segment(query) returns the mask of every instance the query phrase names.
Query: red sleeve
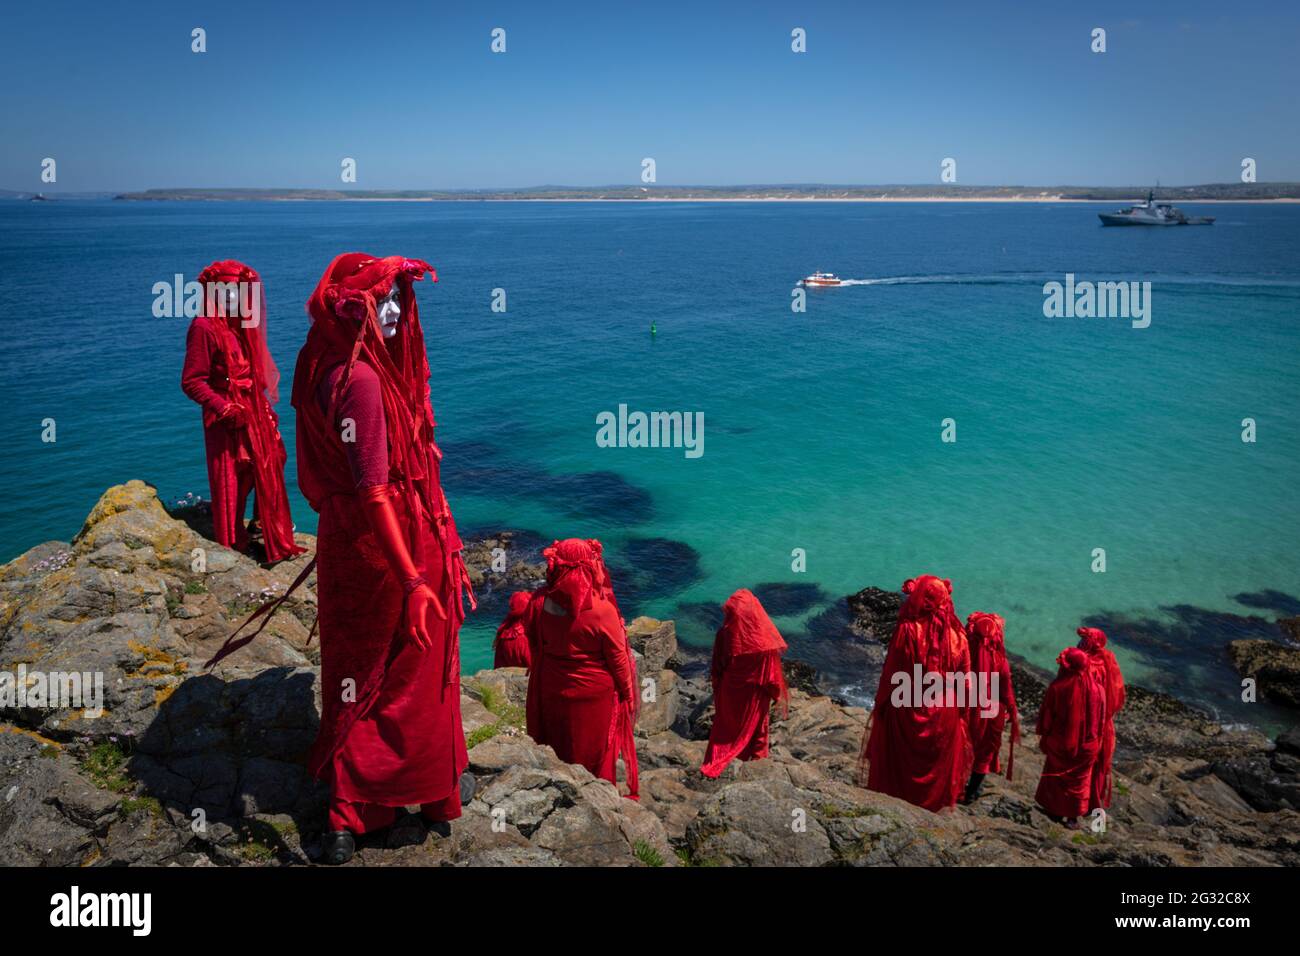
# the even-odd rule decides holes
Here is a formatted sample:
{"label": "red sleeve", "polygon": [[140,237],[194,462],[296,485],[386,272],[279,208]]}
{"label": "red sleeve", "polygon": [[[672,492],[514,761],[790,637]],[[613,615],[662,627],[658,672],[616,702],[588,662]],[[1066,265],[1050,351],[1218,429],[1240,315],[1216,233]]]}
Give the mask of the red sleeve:
{"label": "red sleeve", "polygon": [[1003,685],[1001,695],[1003,704],[1009,714],[1017,714],[1017,708],[1012,677],[1009,662],[1003,658],[1000,679]]}
{"label": "red sleeve", "polygon": [[711,662],[710,680],[715,691],[720,687],[722,678],[725,671],[727,662],[726,641],[723,631],[719,630],[715,636]]}
{"label": "red sleeve", "polygon": [[1117,713],[1124,707],[1126,700],[1126,687],[1117,661],[1113,654],[1109,654],[1106,661],[1107,666],[1110,696],[1107,702],[1113,704],[1112,714]]}
{"label": "red sleeve", "polygon": [[528,642],[532,663],[531,667],[535,669],[541,656],[541,628],[542,622],[540,616],[543,612],[544,597],[540,589],[534,591],[522,619],[525,634]]}
{"label": "red sleeve", "polygon": [[[334,423],[344,437],[344,445],[357,489],[387,484],[389,480],[387,433],[379,377],[367,363],[358,361],[340,394]],[[318,389],[317,401],[328,415],[329,398],[344,367],[340,364],[325,375]]]}
{"label": "red sleeve", "polygon": [[229,403],[228,399],[216,392],[209,384],[212,356],[215,346],[211,332],[204,319],[197,319],[191,323],[187,335],[186,350],[181,379],[181,388],[187,396],[215,416],[220,416]]}
{"label": "red sleeve", "polygon": [[600,630],[605,662],[614,679],[620,701],[628,701],[634,696],[635,690],[632,685],[634,668],[629,656],[630,652],[626,635],[618,614],[612,605],[606,602],[596,601],[591,610],[599,616],[591,624]]}

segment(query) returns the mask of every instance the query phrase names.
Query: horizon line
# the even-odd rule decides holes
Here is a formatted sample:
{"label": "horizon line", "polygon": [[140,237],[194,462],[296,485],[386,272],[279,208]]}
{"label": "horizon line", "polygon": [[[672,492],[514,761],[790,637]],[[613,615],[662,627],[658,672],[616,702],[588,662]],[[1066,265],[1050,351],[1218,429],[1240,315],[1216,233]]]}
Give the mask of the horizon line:
{"label": "horizon line", "polygon": [[[571,191],[636,190],[647,192],[670,190],[848,189],[853,190],[882,189],[931,189],[941,191],[990,190],[1102,190],[1143,189],[1157,190],[1224,189],[1240,190],[1300,186],[1300,181],[1279,180],[1252,182],[1205,182],[1186,184],[1144,184],[1130,183],[1118,185],[1075,183],[1034,184],[1030,183],[901,183],[763,182],[727,184],[709,183],[610,183],[586,185],[547,183],[525,186],[425,187],[285,186],[153,186],[135,189],[91,188],[71,190],[66,192],[132,194],[158,192],[268,192],[393,193],[504,193],[567,190]],[[0,188],[0,192],[30,195],[66,191],[59,189],[26,189]]]}

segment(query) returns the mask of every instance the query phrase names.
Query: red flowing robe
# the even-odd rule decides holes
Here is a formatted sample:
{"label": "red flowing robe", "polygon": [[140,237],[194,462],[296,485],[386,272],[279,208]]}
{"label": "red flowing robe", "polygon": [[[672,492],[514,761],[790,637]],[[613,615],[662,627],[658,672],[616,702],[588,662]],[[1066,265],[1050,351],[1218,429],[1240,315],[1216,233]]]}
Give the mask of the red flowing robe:
{"label": "red flowing robe", "polygon": [[1049,814],[1059,818],[1074,819],[1089,811],[1092,775],[1102,748],[1105,717],[1105,686],[1090,669],[1086,655],[1076,648],[1068,648],[1058,658],[1060,671],[1045,693],[1039,712],[1037,727],[1041,749],[1046,759],[1036,794],[1036,801]]}
{"label": "red flowing robe", "polygon": [[771,704],[775,701],[788,702],[788,693],[780,661],[787,645],[757,598],[749,590],[741,589],[731,596],[724,606],[724,623],[715,636],[711,676],[714,693],[715,714],[701,771],[706,777],[717,778],[733,759],[749,760],[766,758],[769,751],[769,727]]}
{"label": "red flowing robe", "polygon": [[[317,562],[323,717],[308,762],[309,770],[332,787],[331,828],[362,832],[391,822],[394,808],[418,803],[431,820],[449,820],[461,816],[459,778],[469,762],[461,720],[458,639],[466,577],[460,553],[462,545],[439,481],[440,453],[433,441],[434,418],[428,399],[428,369],[411,282],[430,267],[395,257],[379,260],[354,254],[336,258],[309,304],[314,323],[299,358],[294,385],[300,487],[319,515]],[[406,594],[375,536],[357,493],[378,467],[387,483],[416,567],[447,610],[447,618],[429,622],[435,649],[423,650],[402,636]],[[360,334],[329,311],[333,302],[374,286],[383,294],[394,280],[401,284],[403,306],[398,336],[390,352],[378,330],[373,301],[365,301]],[[342,440],[344,419],[355,424],[355,448]],[[354,336],[359,343],[356,362],[343,378]],[[386,445],[384,465],[375,463]]]}
{"label": "red flowing robe", "polygon": [[494,668],[511,667],[529,667],[531,662],[530,648],[524,618],[528,608],[531,596],[530,592],[520,591],[512,595],[507,616],[497,630],[494,642]]}
{"label": "red flowing robe", "polygon": [[[283,471],[287,455],[267,390],[274,394],[274,380],[279,378],[263,342],[265,307],[261,310],[262,324],[256,330],[244,330],[241,318],[227,319],[216,314],[195,317],[188,332],[181,382],[183,392],[202,407],[206,454],[215,539],[223,546],[246,552],[250,541],[243,517],[249,491],[256,489],[256,514],[260,522],[267,561],[275,562],[303,552],[295,543]],[[245,408],[247,420],[238,424],[220,417],[232,401]],[[239,281],[239,275],[212,273],[219,263],[204,271],[205,282]]]}
{"label": "red flowing robe", "polygon": [[1019,739],[1019,721],[1010,668],[1004,645],[1004,619],[999,615],[976,612],[968,617],[966,629],[968,638],[973,685],[977,690],[982,687],[992,688],[994,675],[997,681],[998,695],[995,714],[988,715],[977,700],[967,713],[967,723],[973,751],[973,774],[1001,773],[1000,752],[1003,732],[1009,718],[1012,726],[1012,732],[1006,778],[1011,779],[1014,765],[1014,748]]}
{"label": "red flowing robe", "polygon": [[1114,718],[1126,703],[1126,690],[1121,670],[1113,653],[1106,647],[1107,637],[1101,630],[1093,628],[1079,628],[1077,632],[1082,639],[1078,646],[1088,654],[1089,665],[1095,677],[1103,681],[1106,688],[1106,718],[1102,745],[1098,760],[1094,767],[1090,790],[1090,808],[1109,808],[1111,804],[1113,781],[1112,765],[1116,744]]}
{"label": "red flowing robe", "polygon": [[[909,595],[900,610],[899,621],[889,647],[859,765],[859,777],[869,789],[886,793],[933,811],[955,805],[969,778],[973,758],[963,702],[946,699],[934,706],[914,705],[911,691],[918,665],[923,674],[938,674],[944,679],[963,677],[970,669],[969,651],[963,627],[953,611],[949,582],[927,575],[904,583],[903,590]],[[900,707],[893,702],[897,674],[905,677],[906,699]]]}
{"label": "red flowing robe", "polygon": [[[532,658],[527,699],[527,731],[537,743],[552,747],[561,760],[585,766],[593,775],[617,785],[617,757],[623,756],[630,799],[638,799],[638,766],[633,736],[637,707],[635,663],[618,607],[607,588],[608,576],[601,563],[595,579],[578,588],[565,586],[587,571],[581,566],[573,569],[564,583],[547,585],[535,592],[526,617]],[[548,596],[566,609],[578,608],[577,613],[554,614],[543,607]],[[548,552],[567,542],[557,542]]]}

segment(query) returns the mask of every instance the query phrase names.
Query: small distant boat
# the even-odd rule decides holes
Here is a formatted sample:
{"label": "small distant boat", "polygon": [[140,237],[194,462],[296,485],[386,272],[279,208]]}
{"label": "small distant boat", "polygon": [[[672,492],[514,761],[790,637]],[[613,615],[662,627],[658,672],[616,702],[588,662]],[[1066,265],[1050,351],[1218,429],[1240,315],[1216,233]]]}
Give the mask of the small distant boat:
{"label": "small distant boat", "polygon": [[1146,201],[1114,213],[1098,214],[1102,224],[1106,226],[1159,226],[1182,225],[1204,225],[1213,224],[1215,217],[1191,217],[1168,202],[1156,202],[1153,197],[1153,191],[1149,191]]}
{"label": "small distant boat", "polygon": [[834,274],[818,271],[800,281],[800,284],[804,286],[814,286],[821,287],[838,286],[842,284],[842,280]]}

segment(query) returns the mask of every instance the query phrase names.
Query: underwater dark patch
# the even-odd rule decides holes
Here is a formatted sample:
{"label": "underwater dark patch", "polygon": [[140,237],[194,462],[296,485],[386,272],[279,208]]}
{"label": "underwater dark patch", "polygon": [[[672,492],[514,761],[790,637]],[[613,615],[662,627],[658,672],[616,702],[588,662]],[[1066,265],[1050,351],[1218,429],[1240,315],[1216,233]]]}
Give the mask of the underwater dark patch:
{"label": "underwater dark patch", "polygon": [[1234,596],[1233,600],[1245,606],[1263,610],[1271,610],[1286,616],[1300,615],[1300,598],[1272,589],[1265,589],[1257,592],[1243,592]]}
{"label": "underwater dark patch", "polygon": [[606,549],[605,558],[615,588],[615,592],[626,619],[630,620],[649,602],[678,592],[701,577],[698,552],[685,543],[665,538],[633,538],[617,548]]}
{"label": "underwater dark patch", "polygon": [[[1220,720],[1229,718],[1257,724],[1269,720],[1286,720],[1284,713],[1263,702],[1247,704],[1241,700],[1241,678],[1232,666],[1225,647],[1229,642],[1242,639],[1260,639],[1281,642],[1285,635],[1276,621],[1257,616],[1246,616],[1183,604],[1158,608],[1166,617],[1136,616],[1120,612],[1103,612],[1086,617],[1082,624],[1104,630],[1111,645],[1140,655],[1148,669],[1141,682],[1150,689],[1161,691],[1213,712]],[[1188,696],[1187,687],[1192,683],[1204,689],[1196,696]],[[1074,645],[1073,635],[1062,636],[1062,647]],[[1188,670],[1198,671],[1196,681],[1188,681]]]}
{"label": "underwater dark patch", "polygon": [[674,620],[679,640],[697,647],[711,648],[717,631],[722,625],[724,617],[721,602],[685,602],[677,605],[672,615]]}
{"label": "underwater dark patch", "polygon": [[649,492],[613,472],[603,471],[564,475],[553,474],[529,462],[512,459],[490,442],[447,443],[442,450],[441,477],[450,497],[469,495],[538,501],[564,514],[579,518],[625,526],[645,522],[654,515],[653,499]]}
{"label": "underwater dark patch", "polygon": [[620,558],[641,574],[653,579],[655,594],[669,594],[680,590],[702,578],[699,552],[686,543],[662,537],[629,539],[620,549]]}
{"label": "underwater dark patch", "polygon": [[546,475],[539,480],[539,488],[521,489],[519,493],[531,498],[541,494],[549,506],[575,517],[624,526],[643,523],[651,519],[654,513],[653,500],[649,492],[633,484],[614,472],[603,471],[568,475]]}
{"label": "underwater dark patch", "polygon": [[811,639],[832,642],[838,640],[860,640],[848,629],[853,617],[845,599],[841,598],[824,610],[815,615],[806,622],[805,627]]}
{"label": "underwater dark patch", "polygon": [[830,595],[814,583],[770,582],[754,586],[751,590],[763,605],[768,614],[774,616],[790,616],[802,613],[830,599]]}

